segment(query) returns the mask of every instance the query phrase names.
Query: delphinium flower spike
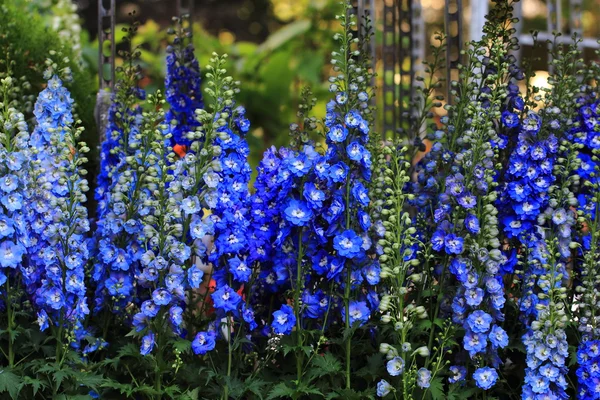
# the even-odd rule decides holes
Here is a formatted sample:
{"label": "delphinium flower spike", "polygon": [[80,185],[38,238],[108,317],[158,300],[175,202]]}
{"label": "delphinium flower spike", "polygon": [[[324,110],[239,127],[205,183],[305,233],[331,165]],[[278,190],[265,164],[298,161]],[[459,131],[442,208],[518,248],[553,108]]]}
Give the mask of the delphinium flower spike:
{"label": "delphinium flower spike", "polygon": [[[511,9],[507,2],[499,1],[493,8],[484,27],[484,39],[480,42],[473,42],[465,52],[466,62],[460,71],[460,82],[452,82],[454,105],[448,108],[448,115],[444,120],[446,127],[433,133],[432,156],[424,159],[418,168],[420,188],[415,204],[431,208],[431,212],[425,211],[424,232],[432,229],[430,220],[434,222],[433,233],[428,237],[429,245],[438,255],[431,260],[433,275],[444,292],[436,301],[432,321],[451,312],[452,321],[464,329],[464,336],[459,339],[462,348],[470,360],[472,383],[481,390],[489,390],[497,381],[500,362],[498,350],[508,345],[508,336],[501,326],[505,298],[503,281],[505,257],[500,250],[495,188],[500,138],[496,129],[510,87],[508,83],[515,73],[509,53],[512,47],[511,32],[506,23],[511,19]],[[436,333],[432,328],[429,341],[430,348]],[[464,369],[465,365],[455,365],[456,370]],[[459,375],[462,382],[466,377],[464,373]],[[457,378],[448,383],[458,383]],[[490,58],[483,54],[494,54]],[[429,366],[429,358],[424,367]]]}
{"label": "delphinium flower spike", "polygon": [[83,326],[83,320],[89,312],[86,297],[86,289],[84,281],[85,267],[89,257],[86,236],[90,228],[85,205],[88,185],[85,175],[87,171],[82,166],[87,160],[84,155],[89,150],[84,143],[78,141],[83,128],[76,128],[72,110],[73,102],[68,91],[63,85],[63,80],[70,81],[71,77],[69,71],[59,68],[56,62],[48,59],[46,75],[48,86],[39,94],[34,111],[36,125],[30,140],[32,151],[31,175],[33,180],[27,215],[35,237],[31,249],[30,262],[40,275],[40,282],[35,294],[34,303],[38,310],[38,322],[42,330],[52,327],[55,332],[55,338],[59,344],[77,347],[87,333]]}
{"label": "delphinium flower spike", "polygon": [[[168,132],[172,135],[169,141],[171,146],[188,146],[192,143],[188,136],[200,123],[195,115],[195,110],[202,109],[204,105],[201,90],[201,76],[199,64],[194,54],[194,47],[190,40],[192,26],[184,28],[185,19],[190,23],[188,15],[180,18],[174,17],[174,26],[169,32],[175,35],[172,45],[167,47],[167,65],[165,81],[165,96],[170,108],[166,114],[165,120],[169,126]],[[178,147],[174,149],[182,155],[184,150]]]}
{"label": "delphinium flower spike", "polygon": [[[566,360],[569,355],[567,337],[568,310],[565,306],[566,292],[565,282],[569,276],[567,266],[572,255],[574,225],[576,220],[576,214],[573,208],[578,202],[572,191],[573,185],[579,179],[576,173],[579,164],[577,143],[569,137],[569,127],[573,126],[576,113],[579,83],[576,77],[579,61],[577,45],[566,47],[555,48],[552,74],[549,79],[552,84],[551,89],[545,89],[544,107],[537,114],[529,113],[522,125],[520,133],[520,146],[513,150],[522,152],[524,157],[536,159],[543,155],[550,165],[539,166],[539,171],[544,173],[543,168],[554,168],[550,182],[544,183],[545,190],[539,190],[538,198],[542,201],[534,208],[539,208],[535,229],[529,234],[522,234],[520,239],[526,252],[527,263],[524,267],[522,281],[523,297],[520,301],[527,332],[522,337],[526,350],[527,369],[522,394],[524,399],[536,399],[542,396],[566,399],[568,386]],[[535,180],[538,170],[537,164],[529,165],[525,161],[525,179]],[[522,212],[531,212],[530,207],[521,207]]]}
{"label": "delphinium flower spike", "polygon": [[[98,204],[96,220],[94,259],[92,279],[95,283],[95,313],[104,310],[103,321],[101,325],[105,338],[111,320],[110,313],[123,316],[130,301],[134,300],[134,279],[140,272],[140,259],[142,254],[140,217],[145,212],[144,201],[148,194],[147,184],[145,180],[151,149],[147,140],[140,136],[140,126],[143,119],[139,102],[145,97],[145,92],[138,87],[137,83],[140,78],[140,67],[135,63],[140,50],[121,52],[126,62],[116,70],[119,77],[109,115],[105,142],[101,144],[100,161],[100,169],[95,196]],[[130,42],[137,29],[135,22],[127,31],[126,42]]]}
{"label": "delphinium flower spike", "polygon": [[30,293],[35,289],[40,277],[38,270],[24,262],[28,251],[35,239],[27,228],[26,217],[27,203],[29,199],[31,184],[29,165],[31,154],[29,150],[29,131],[19,101],[19,81],[12,76],[9,69],[8,73],[0,78],[0,272],[0,303],[6,316],[7,326],[2,328],[8,334],[6,350],[2,349],[7,358],[8,366],[12,368],[15,364],[14,333],[16,329],[16,316],[26,292]]}

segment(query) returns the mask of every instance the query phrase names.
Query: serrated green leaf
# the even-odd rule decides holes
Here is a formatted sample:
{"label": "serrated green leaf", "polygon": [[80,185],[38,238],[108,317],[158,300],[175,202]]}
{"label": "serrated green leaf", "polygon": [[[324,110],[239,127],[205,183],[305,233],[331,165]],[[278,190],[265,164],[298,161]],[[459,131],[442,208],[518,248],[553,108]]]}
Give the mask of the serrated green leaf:
{"label": "serrated green leaf", "polygon": [[314,357],[311,364],[313,368],[310,370],[310,374],[313,377],[320,377],[328,375],[334,375],[342,370],[342,365],[339,360],[337,360],[335,356],[330,353],[326,353],[323,355]]}
{"label": "serrated green leaf", "polygon": [[2,369],[0,372],[0,393],[8,392],[12,399],[16,399],[20,390],[22,383],[21,378],[8,369]]}
{"label": "serrated green leaf", "polygon": [[34,396],[38,393],[39,390],[43,388],[47,388],[47,384],[44,382],[38,379],[27,376],[23,376],[23,382],[24,384],[32,387],[32,389]]}
{"label": "serrated green leaf", "polygon": [[433,400],[444,399],[446,399],[443,388],[443,383],[442,378],[438,377],[436,377],[430,381],[430,385],[428,389],[432,396]]}
{"label": "serrated green leaf", "polygon": [[268,396],[267,399],[268,400],[279,398],[290,398],[296,392],[295,389],[288,387],[285,383],[281,382],[273,387]]}

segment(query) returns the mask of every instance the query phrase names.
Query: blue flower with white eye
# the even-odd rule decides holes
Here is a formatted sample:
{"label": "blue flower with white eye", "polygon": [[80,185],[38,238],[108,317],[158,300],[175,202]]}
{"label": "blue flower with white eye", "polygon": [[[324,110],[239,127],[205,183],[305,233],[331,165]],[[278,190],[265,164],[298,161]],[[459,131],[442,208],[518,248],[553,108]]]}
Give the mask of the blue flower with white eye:
{"label": "blue flower with white eye", "polygon": [[382,380],[378,382],[377,387],[376,393],[378,397],[384,397],[388,395],[391,391],[394,388],[387,381],[382,379]]}
{"label": "blue flower with white eye", "polygon": [[387,362],[386,367],[388,373],[392,376],[397,376],[401,375],[404,371],[405,364],[404,360],[401,357],[397,356]]}
{"label": "blue flower with white eye", "polygon": [[490,329],[490,325],[493,319],[490,315],[485,312],[481,310],[476,310],[470,314],[467,318],[467,323],[469,327],[473,332],[480,333],[486,333]]}
{"label": "blue flower with white eye", "polygon": [[357,182],[352,188],[351,191],[354,198],[361,206],[365,207],[369,205],[370,201],[369,195],[368,194],[368,190],[361,182]]}
{"label": "blue flower with white eye", "polygon": [[169,292],[169,291],[163,288],[155,289],[152,293],[152,298],[155,304],[161,306],[170,304],[171,300],[172,300],[172,296]]}
{"label": "blue flower with white eye", "polygon": [[42,331],[46,330],[49,326],[49,317],[45,310],[41,309],[43,310],[38,311],[37,316],[37,322],[41,331]]}
{"label": "blue flower with white eye", "polygon": [[353,141],[346,147],[346,151],[348,155],[349,159],[353,160],[354,161],[359,162],[364,159],[363,158],[365,153],[365,148],[359,142],[355,141]]}
{"label": "blue flower with white eye", "polygon": [[366,268],[363,271],[365,278],[370,285],[375,285],[379,284],[380,280],[380,277],[381,269],[378,262],[373,262]]}
{"label": "blue flower with white eye", "polygon": [[10,174],[8,174],[0,178],[0,190],[6,193],[9,193],[14,191],[18,186],[19,180],[16,175]]}
{"label": "blue flower with white eye", "polygon": [[346,230],[339,234],[334,237],[334,242],[333,246],[340,256],[348,258],[354,258],[360,256],[362,253],[362,246],[363,240],[352,230]]}
{"label": "blue flower with white eye", "polygon": [[346,93],[344,92],[340,92],[336,93],[336,102],[341,105],[346,104],[347,100],[348,102],[348,97]]}
{"label": "blue flower with white eye", "polygon": [[346,127],[340,124],[337,124],[330,127],[327,136],[332,142],[336,143],[340,143],[344,141],[347,137],[348,135],[348,131]]}
{"label": "blue flower with white eye", "polygon": [[210,351],[214,349],[216,345],[215,334],[212,330],[208,332],[198,332],[192,342],[191,346],[194,354],[199,355],[203,355]]}
{"label": "blue flower with white eye", "polygon": [[252,271],[248,266],[244,260],[240,260],[237,256],[229,259],[229,269],[233,276],[236,281],[241,282],[248,282],[249,279],[252,273]]}
{"label": "blue flower with white eye", "polygon": [[199,199],[195,196],[191,196],[184,199],[183,199],[181,203],[181,207],[183,211],[186,215],[193,215],[198,213],[201,209]]}
{"label": "blue flower with white eye", "polygon": [[154,318],[158,314],[159,308],[152,300],[147,300],[143,302],[141,307],[141,311],[146,317],[150,318]]}
{"label": "blue flower with white eye", "polygon": [[297,226],[304,226],[313,218],[313,213],[311,209],[307,206],[305,202],[292,199],[288,203],[284,211],[284,215],[287,221]]}
{"label": "blue flower with white eye", "polygon": [[514,113],[507,111],[503,111],[501,116],[501,120],[504,125],[508,128],[513,128],[518,126],[520,121],[518,115]]}
{"label": "blue flower with white eye", "polygon": [[237,293],[230,287],[227,285],[222,285],[218,290],[211,294],[214,303],[214,307],[222,310],[226,312],[237,311],[239,305],[242,300],[241,296]]}
{"label": "blue flower with white eye", "polygon": [[[353,326],[356,322],[360,322],[361,326],[365,324],[368,320],[370,316],[370,311],[365,301],[356,301],[352,300],[354,301],[350,301],[348,309],[349,318],[350,325]],[[342,310],[342,319],[346,322],[346,312],[344,307]]]}
{"label": "blue flower with white eye", "polygon": [[169,310],[169,321],[173,326],[178,327],[183,323],[183,310],[181,307],[177,306],[172,306]]}
{"label": "blue flower with white eye", "polygon": [[446,234],[443,230],[438,230],[433,233],[431,240],[432,248],[436,251],[441,251],[444,247],[445,242]]}
{"label": "blue flower with white eye", "polygon": [[13,241],[7,240],[0,243],[0,265],[4,268],[16,268],[20,264],[25,253],[25,248],[22,244],[18,243],[14,243]]}
{"label": "blue flower with white eye", "polygon": [[358,128],[363,120],[362,116],[361,115],[358,111],[352,110],[346,114],[344,121],[345,120],[346,127],[347,126],[351,128]]}
{"label": "blue flower with white eye", "polygon": [[340,161],[340,162],[330,166],[328,171],[328,175],[331,180],[336,183],[341,183],[345,181],[347,176],[349,172],[349,167],[345,163]]}
{"label": "blue flower with white eye", "polygon": [[471,356],[472,357],[478,353],[482,352],[485,350],[487,343],[487,339],[485,334],[481,333],[476,333],[468,330],[463,339],[463,345],[464,349],[468,351]]}
{"label": "blue flower with white eye", "polygon": [[466,379],[467,371],[464,366],[458,366],[454,365],[449,367],[449,371],[451,375],[448,377],[448,381],[450,384],[460,382]]}
{"label": "blue flower with white eye", "polygon": [[482,389],[487,390],[494,386],[498,378],[498,375],[495,369],[488,367],[483,367],[478,369],[473,373],[473,377],[478,387]]}
{"label": "blue flower with white eye", "polygon": [[423,367],[417,371],[417,386],[418,386],[422,389],[429,388],[430,386],[431,375],[431,371]]}
{"label": "blue flower with white eye", "polygon": [[323,201],[325,200],[326,196],[324,191],[318,189],[313,182],[307,182],[304,186],[303,195],[311,207],[317,209],[323,207]]}
{"label": "blue flower with white eye", "polygon": [[447,254],[462,254],[463,250],[464,239],[454,234],[449,234],[444,237],[444,248]]}
{"label": "blue flower with white eye", "polygon": [[478,234],[480,231],[480,226],[478,218],[474,215],[469,213],[465,219],[465,226],[468,231],[473,234]]}
{"label": "blue flower with white eye", "polygon": [[281,308],[273,313],[273,319],[271,325],[275,333],[280,334],[289,335],[296,323],[296,317],[294,314],[294,310],[288,305],[283,305]]}

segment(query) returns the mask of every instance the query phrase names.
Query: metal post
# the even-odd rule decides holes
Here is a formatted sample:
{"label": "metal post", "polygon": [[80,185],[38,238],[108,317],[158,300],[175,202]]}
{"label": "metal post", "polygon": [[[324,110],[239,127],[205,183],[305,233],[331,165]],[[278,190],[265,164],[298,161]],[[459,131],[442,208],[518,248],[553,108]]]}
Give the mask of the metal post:
{"label": "metal post", "polygon": [[446,79],[447,93],[446,100],[448,104],[452,104],[453,99],[451,93],[452,86],[451,84],[453,77],[459,78],[458,73],[458,67],[461,57],[460,53],[462,49],[462,15],[463,13],[462,0],[446,0],[445,7],[445,27],[447,47],[446,48]]}
{"label": "metal post", "polygon": [[[553,39],[555,32],[561,32],[562,28],[562,19],[561,0],[547,0],[547,31]],[[548,71],[552,74],[552,53],[550,48],[547,55],[548,59]],[[549,46],[553,46],[550,43]]]}
{"label": "metal post", "polygon": [[395,136],[395,132],[397,125],[397,117],[399,108],[397,104],[397,94],[396,89],[402,82],[395,83],[400,63],[400,59],[398,55],[398,37],[397,28],[399,25],[398,21],[399,0],[384,0],[383,15],[383,44],[382,48],[383,68],[383,135],[384,139],[389,139]]}
{"label": "metal post", "polygon": [[[107,122],[108,112],[111,100],[111,93],[114,88],[115,78],[115,55],[116,51],[115,34],[115,0],[98,0],[98,41],[99,53],[98,62],[99,88],[95,110],[95,114],[100,143],[104,142]],[[105,54],[105,45],[109,43],[109,54]]]}
{"label": "metal post", "polygon": [[482,39],[483,33],[483,29],[485,22],[485,18],[489,10],[489,5],[488,0],[471,0],[471,18],[469,30],[469,36],[471,41],[478,41]]}

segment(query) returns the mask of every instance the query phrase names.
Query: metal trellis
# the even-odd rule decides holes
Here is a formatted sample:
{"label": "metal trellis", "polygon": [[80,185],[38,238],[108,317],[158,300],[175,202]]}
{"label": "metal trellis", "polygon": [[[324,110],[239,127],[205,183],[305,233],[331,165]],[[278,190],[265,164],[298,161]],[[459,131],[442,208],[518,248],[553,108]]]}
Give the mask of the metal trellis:
{"label": "metal trellis", "polygon": [[[116,52],[115,33],[115,4],[116,0],[98,0],[98,56],[99,90],[96,103],[95,114],[100,143],[104,142],[108,115],[111,99],[111,93],[114,88],[115,78],[115,56]],[[106,52],[108,46],[108,55]]]}

